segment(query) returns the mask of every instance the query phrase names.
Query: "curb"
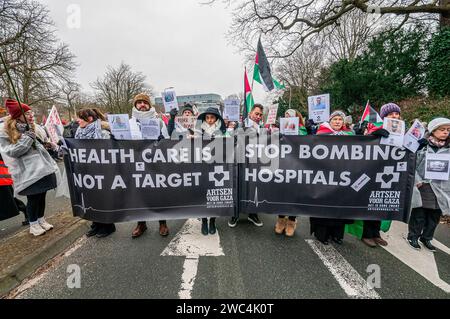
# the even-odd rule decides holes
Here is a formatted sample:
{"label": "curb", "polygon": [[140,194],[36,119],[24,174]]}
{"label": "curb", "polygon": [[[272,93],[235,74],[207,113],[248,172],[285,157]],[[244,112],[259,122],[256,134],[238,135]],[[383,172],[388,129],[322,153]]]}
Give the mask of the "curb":
{"label": "curb", "polygon": [[46,244],[40,249],[36,250],[35,253],[25,258],[6,272],[0,276],[0,298],[4,298],[9,292],[21,284],[21,283],[41,266],[65,250],[79,238],[86,233],[89,228],[88,221],[80,219],[76,220],[66,228],[62,236],[56,237]]}

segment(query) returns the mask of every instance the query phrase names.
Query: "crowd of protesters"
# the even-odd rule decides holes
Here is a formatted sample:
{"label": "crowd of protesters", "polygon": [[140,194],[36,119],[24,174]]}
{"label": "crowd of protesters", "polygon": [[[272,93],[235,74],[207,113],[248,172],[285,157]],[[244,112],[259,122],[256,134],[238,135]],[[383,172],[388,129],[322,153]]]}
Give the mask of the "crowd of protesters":
{"label": "crowd of protesters", "polygon": [[[22,211],[30,225],[30,233],[35,236],[40,236],[54,227],[44,219],[46,192],[56,188],[59,181],[59,170],[55,161],[60,158],[59,147],[51,142],[42,127],[36,124],[33,112],[28,105],[9,99],[4,103],[9,115],[0,120],[0,200],[7,208],[0,216],[0,220],[16,216]],[[450,215],[450,180],[431,180],[425,178],[425,158],[427,153],[442,154],[450,154],[450,120],[439,116],[428,123],[425,137],[421,139],[417,155],[414,189],[407,241],[412,248],[421,249],[420,241],[428,250],[435,251],[435,247],[431,243],[441,215]],[[274,131],[279,129],[276,124],[264,125],[264,107],[260,104],[255,104],[246,118],[239,123],[224,120],[218,108],[212,107],[197,115],[193,105],[187,104],[179,110],[172,109],[167,125],[156,110],[147,94],[138,94],[132,101],[130,127],[137,139],[142,139],[140,132],[141,121],[145,119],[157,119],[160,125],[160,133],[159,140],[171,138],[192,138],[199,137],[212,139],[232,136],[238,127],[249,129]],[[345,231],[357,224],[362,225],[361,240],[369,247],[385,246],[389,243],[381,237],[380,232],[383,228],[383,221],[364,220],[358,221],[339,219],[310,217],[310,230],[317,240],[326,245],[331,241],[339,245],[343,244]],[[381,126],[375,126],[370,123],[358,123],[353,125],[346,114],[339,110],[333,111],[327,122],[317,124],[310,120],[305,121],[301,114],[296,110],[288,108],[283,117],[299,117],[298,135],[370,135],[388,137],[390,133]],[[98,109],[82,109],[77,114],[78,118],[65,126],[63,136],[79,139],[105,139],[114,138],[108,124],[106,116]],[[274,230],[277,235],[294,236],[297,225],[297,216],[287,216],[281,211],[277,218]],[[93,222],[87,236],[106,237],[115,231],[115,224],[103,222]],[[397,104],[389,103],[382,106],[379,113],[382,119],[387,118],[401,119],[401,109]],[[202,218],[202,235],[214,235],[217,231],[215,218]],[[196,126],[187,128],[180,125],[175,120],[178,115],[185,117],[196,117]],[[147,229],[147,221],[139,221],[130,237],[135,238],[142,236]],[[159,220],[159,234],[165,237],[170,233],[166,220]],[[256,226],[261,227],[263,223],[257,214],[249,214],[247,219]],[[240,216],[233,216],[228,223],[229,227],[237,227]],[[27,205],[17,199],[17,195],[27,196]]]}

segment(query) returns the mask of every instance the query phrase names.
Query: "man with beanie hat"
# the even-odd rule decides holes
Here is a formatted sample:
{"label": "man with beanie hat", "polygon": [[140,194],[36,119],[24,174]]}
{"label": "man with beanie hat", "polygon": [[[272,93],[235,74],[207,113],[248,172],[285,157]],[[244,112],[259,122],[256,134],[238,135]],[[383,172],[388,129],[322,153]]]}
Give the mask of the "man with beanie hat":
{"label": "man with beanie hat", "polygon": [[397,119],[401,119],[401,111],[400,107],[396,104],[391,102],[392,103],[388,103],[382,106],[380,110],[380,116],[383,120],[385,117]]}
{"label": "man with beanie hat", "polygon": [[[130,127],[132,131],[137,132],[141,136],[140,130],[140,126],[139,121],[145,119],[156,119],[159,121],[161,130],[160,135],[160,139],[169,137],[165,124],[162,120],[158,115],[154,107],[152,106],[149,95],[144,93],[140,93],[135,96],[133,100],[132,117],[130,120]],[[132,238],[136,238],[141,236],[147,229],[146,221],[140,221],[135,228],[132,233]],[[169,230],[167,224],[165,220],[159,220],[159,232],[161,236],[166,236],[169,234]]]}

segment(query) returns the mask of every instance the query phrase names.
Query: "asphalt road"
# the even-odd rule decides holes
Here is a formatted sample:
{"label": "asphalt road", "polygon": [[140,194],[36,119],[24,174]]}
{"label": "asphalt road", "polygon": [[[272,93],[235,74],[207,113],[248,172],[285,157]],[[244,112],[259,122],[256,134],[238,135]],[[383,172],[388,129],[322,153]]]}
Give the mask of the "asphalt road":
{"label": "asphalt road", "polygon": [[[273,231],[276,216],[260,215],[265,225],[258,229],[243,217],[235,229],[228,228],[226,219],[222,218],[217,221],[223,256],[200,256],[191,294],[193,299],[240,298],[295,298],[351,298],[352,281],[369,280],[368,265],[378,265],[380,272],[380,288],[375,288],[373,293],[379,298],[449,298],[450,294],[434,285],[395,256],[381,247],[371,249],[355,238],[347,235],[342,246],[334,245],[323,253],[334,253],[330,266],[323,261],[312,247],[315,242],[310,242],[308,218],[301,218],[295,237],[291,238],[276,235]],[[149,230],[139,239],[130,239],[134,223],[118,224],[116,233],[104,239],[91,238],[81,240],[71,253],[51,268],[32,286],[16,298],[179,298],[179,292],[183,282],[183,275],[190,272],[185,266],[186,256],[161,256],[161,254],[182,228],[185,220],[169,221],[170,234],[166,239],[158,235],[158,222],[149,222]],[[439,249],[434,255],[440,279],[450,284],[450,254]],[[67,279],[72,273],[67,272],[69,265],[79,265],[81,288],[68,288]],[[435,238],[450,248],[450,227],[440,224]],[[425,251],[417,252],[407,247],[406,256],[412,260],[425,256]],[[434,257],[427,257],[426,263]]]}

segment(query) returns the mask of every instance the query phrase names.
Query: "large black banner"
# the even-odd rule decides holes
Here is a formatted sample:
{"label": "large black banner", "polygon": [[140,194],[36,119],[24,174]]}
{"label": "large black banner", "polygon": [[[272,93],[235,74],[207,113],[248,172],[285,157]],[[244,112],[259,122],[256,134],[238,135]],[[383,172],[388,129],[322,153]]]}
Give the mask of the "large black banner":
{"label": "large black banner", "polygon": [[245,149],[245,163],[240,165],[241,188],[240,193],[240,211],[250,213],[274,213],[282,215],[303,215],[319,217],[378,220],[396,220],[407,221],[410,208],[415,167],[415,154],[408,151],[380,144],[378,138],[365,136],[284,136],[279,140],[273,137],[265,140],[248,138],[242,145]]}
{"label": "large black banner", "polygon": [[235,137],[206,141],[199,139],[187,139],[182,141],[164,140],[158,142],[144,141],[86,140],[65,139],[69,149],[65,160],[74,214],[83,218],[100,222],[113,222],[168,219],[181,219],[193,217],[221,217],[241,213],[261,213],[355,219],[394,220],[408,221],[415,167],[415,153],[380,144],[378,138],[361,136],[274,136],[242,134]]}
{"label": "large black banner", "polygon": [[179,141],[164,140],[160,142],[143,141],[85,140],[65,139],[69,149],[65,159],[65,163],[74,215],[98,222],[116,222],[146,220],[177,219],[189,217],[232,216],[235,212],[235,200],[237,178],[235,174],[236,167],[233,163],[233,139],[218,139],[211,142],[198,139]]}

